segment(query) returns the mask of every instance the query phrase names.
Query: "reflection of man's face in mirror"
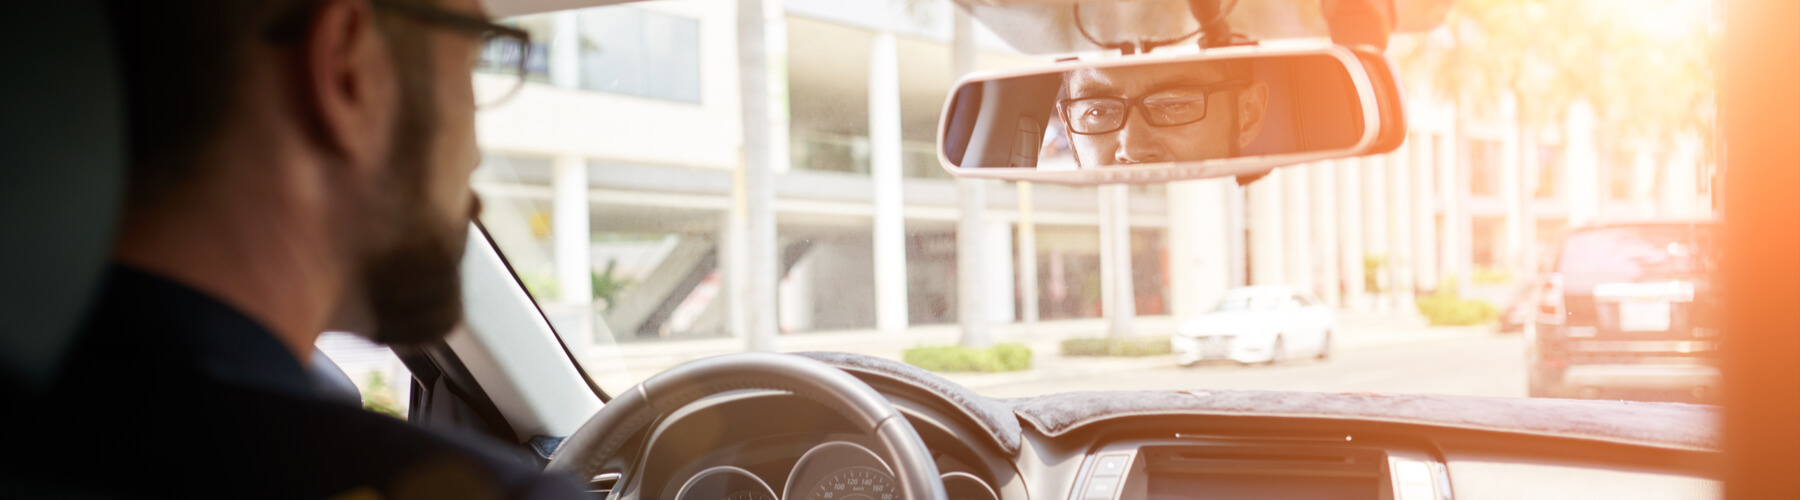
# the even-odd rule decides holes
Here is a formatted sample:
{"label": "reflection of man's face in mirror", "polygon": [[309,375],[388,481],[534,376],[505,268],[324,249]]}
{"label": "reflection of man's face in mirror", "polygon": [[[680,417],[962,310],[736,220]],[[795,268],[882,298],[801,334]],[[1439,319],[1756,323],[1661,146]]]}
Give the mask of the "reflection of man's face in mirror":
{"label": "reflection of man's face in mirror", "polygon": [[1064,97],[1058,102],[1058,112],[1062,117],[1077,161],[1082,168],[1162,162],[1229,158],[1254,141],[1260,131],[1268,97],[1267,85],[1251,79],[1250,62],[1166,63],[1075,70],[1064,74]]}

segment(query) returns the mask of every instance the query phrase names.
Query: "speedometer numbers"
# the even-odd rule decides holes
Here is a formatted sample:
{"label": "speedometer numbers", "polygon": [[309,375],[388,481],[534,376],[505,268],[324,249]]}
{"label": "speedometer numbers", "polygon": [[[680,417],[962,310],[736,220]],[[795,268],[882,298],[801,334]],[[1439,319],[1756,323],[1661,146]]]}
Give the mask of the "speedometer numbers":
{"label": "speedometer numbers", "polygon": [[854,466],[837,470],[807,490],[806,500],[898,500],[898,492],[892,477],[885,472],[870,467]]}

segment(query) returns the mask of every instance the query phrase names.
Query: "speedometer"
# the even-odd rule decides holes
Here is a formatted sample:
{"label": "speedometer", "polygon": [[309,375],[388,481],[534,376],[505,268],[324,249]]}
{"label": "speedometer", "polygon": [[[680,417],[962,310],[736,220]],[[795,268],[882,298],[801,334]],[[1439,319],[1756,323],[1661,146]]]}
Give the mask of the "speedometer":
{"label": "speedometer", "polygon": [[898,497],[892,476],[884,471],[864,466],[853,466],[840,469],[832,473],[807,490],[806,500],[894,500]]}
{"label": "speedometer", "polygon": [[676,500],[775,500],[775,496],[771,488],[759,478],[743,469],[729,466],[719,466],[704,470],[687,480],[676,495]]}

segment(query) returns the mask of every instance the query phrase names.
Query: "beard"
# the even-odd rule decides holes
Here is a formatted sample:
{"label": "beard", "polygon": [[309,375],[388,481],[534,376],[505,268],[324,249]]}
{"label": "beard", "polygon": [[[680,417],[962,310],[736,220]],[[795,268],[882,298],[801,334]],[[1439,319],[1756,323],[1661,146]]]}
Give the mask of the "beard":
{"label": "beard", "polygon": [[392,345],[420,344],[443,339],[462,319],[460,263],[466,242],[470,214],[447,217],[437,210],[429,195],[432,177],[445,170],[431,168],[431,147],[437,134],[434,89],[427,57],[419,50],[416,57],[401,57],[399,62],[400,100],[387,172],[370,198],[379,214],[371,218],[376,232],[364,240],[383,243],[360,253],[356,265],[371,322],[364,336],[377,343]]}

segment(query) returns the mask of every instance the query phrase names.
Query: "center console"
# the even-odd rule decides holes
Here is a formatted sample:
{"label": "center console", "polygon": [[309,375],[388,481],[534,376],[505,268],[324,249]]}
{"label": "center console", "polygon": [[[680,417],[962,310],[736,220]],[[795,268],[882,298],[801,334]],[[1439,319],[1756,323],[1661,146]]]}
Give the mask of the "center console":
{"label": "center console", "polygon": [[1084,461],[1071,500],[1307,499],[1312,500],[1449,500],[1449,482],[1443,464],[1424,451],[1356,444],[1352,436],[1317,438],[1246,438],[1178,434],[1175,440],[1148,440],[1111,443],[1091,453]]}

